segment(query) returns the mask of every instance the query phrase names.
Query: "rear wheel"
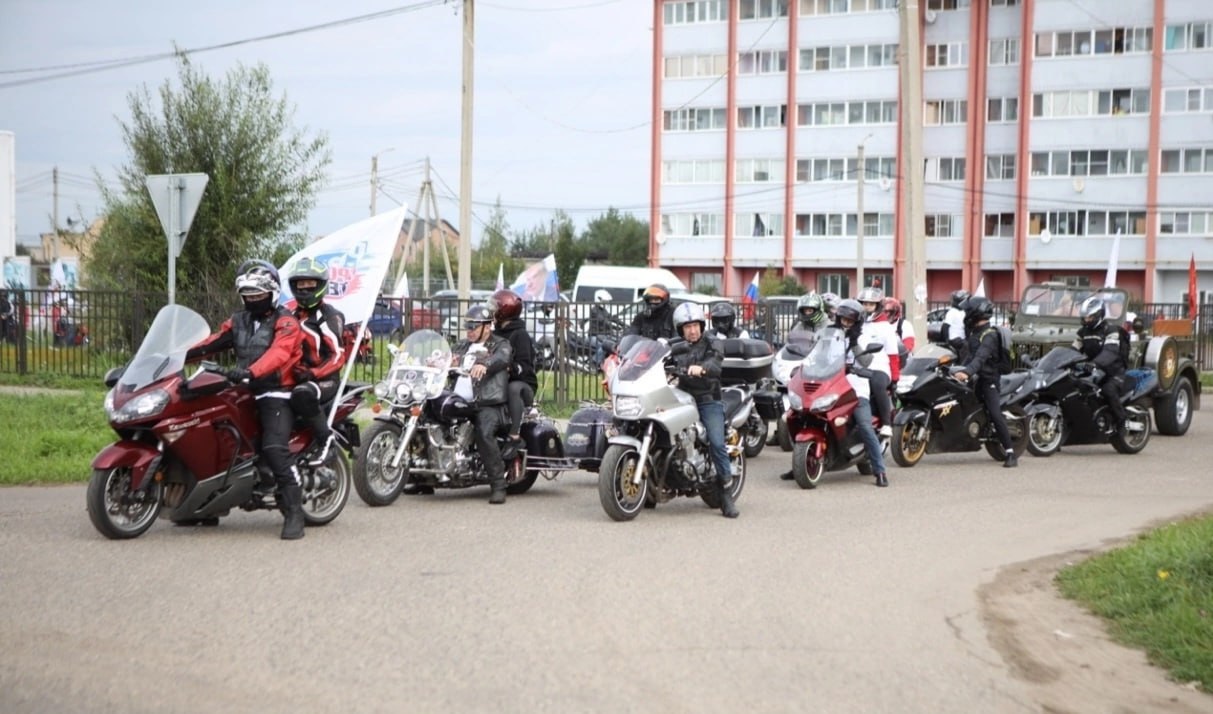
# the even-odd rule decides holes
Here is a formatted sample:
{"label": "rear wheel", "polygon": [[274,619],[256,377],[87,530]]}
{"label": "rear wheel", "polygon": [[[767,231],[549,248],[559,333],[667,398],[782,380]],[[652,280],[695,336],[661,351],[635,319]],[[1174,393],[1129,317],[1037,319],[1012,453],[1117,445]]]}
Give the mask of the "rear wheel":
{"label": "rear wheel", "polygon": [[1179,436],[1185,434],[1189,427],[1192,419],[1192,411],[1195,393],[1191,382],[1186,377],[1179,377],[1171,393],[1156,403],[1154,413],[1160,433],[1170,436]]}
{"label": "rear wheel", "polygon": [[788,452],[793,451],[793,442],[785,419],[782,415],[777,419],[776,432],[777,442],[783,451]]}
{"label": "rear wheel", "polygon": [[[1027,419],[1021,407],[1015,406],[1004,410],[1003,414],[1006,421],[1008,431],[1012,444],[1012,450],[1017,457],[1021,456],[1028,446],[1029,442],[1029,433]],[[985,443],[985,448],[990,457],[996,461],[1005,461],[1006,453],[995,433],[992,424],[987,424],[988,438]]]}
{"label": "rear wheel", "polygon": [[534,485],[540,473],[538,469],[524,469],[523,458],[520,453],[508,464],[506,475],[508,495],[516,495],[525,493]]}
{"label": "rear wheel", "polygon": [[144,488],[134,492],[130,490],[133,473],[130,467],[116,467],[109,469],[93,469],[86,494],[86,504],[90,519],[96,529],[104,536],[111,539],[128,539],[140,536],[150,528],[160,513],[162,485],[150,478]]}
{"label": "rear wheel", "polygon": [[760,454],[766,443],[768,427],[766,423],[756,411],[752,410],[743,428],[744,440],[744,453],[747,458],[753,458]]}
{"label": "rear wheel", "polygon": [[1050,456],[1059,450],[1064,440],[1064,421],[1059,414],[1055,416],[1044,412],[1037,412],[1026,418],[1028,439],[1027,450],[1035,456],[1042,457]]}
{"label": "rear wheel", "polygon": [[[390,464],[401,438],[401,427],[394,422],[379,421],[374,423],[363,437],[353,472],[353,485],[364,502],[373,507],[389,505],[395,501],[401,492],[408,471],[404,462],[399,468],[392,468]],[[412,455],[406,454],[403,459],[410,459]]]}
{"label": "rear wheel", "polygon": [[644,506],[649,486],[648,478],[643,478],[636,482],[634,478],[639,467],[639,454],[635,449],[625,445],[613,444],[606,449],[599,471],[599,480],[598,489],[601,503],[604,510],[610,518],[616,521],[628,521],[634,519]]}
{"label": "rear wheel", "polygon": [[311,478],[305,480],[303,492],[303,513],[306,525],[310,527],[325,525],[337,518],[348,501],[351,479],[351,466],[346,452],[339,448],[331,448],[324,463],[316,467],[310,467],[312,471]]}
{"label": "rear wheel", "polygon": [[912,421],[904,424],[894,426],[890,444],[890,449],[894,460],[900,467],[912,467],[918,463],[925,454],[930,435],[929,427],[920,422]]}
{"label": "rear wheel", "polygon": [[813,442],[795,442],[793,449],[792,466],[793,478],[802,489],[815,489],[824,473],[824,462],[815,455],[812,448]]}
{"label": "rear wheel", "polygon": [[1135,454],[1143,450],[1148,443],[1152,427],[1150,414],[1148,410],[1138,407],[1129,407],[1127,411],[1128,418],[1127,420],[1132,427],[1131,431],[1126,428],[1118,429],[1110,440],[1117,452],[1124,454]]}

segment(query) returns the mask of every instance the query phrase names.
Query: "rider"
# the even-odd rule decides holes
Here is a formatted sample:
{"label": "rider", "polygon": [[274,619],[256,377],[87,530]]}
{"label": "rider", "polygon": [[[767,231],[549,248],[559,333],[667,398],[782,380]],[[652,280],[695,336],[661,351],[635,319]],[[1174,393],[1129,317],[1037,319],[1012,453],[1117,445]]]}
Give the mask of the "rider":
{"label": "rider", "polygon": [[874,474],[876,487],[887,487],[888,483],[881,445],[873,426],[870,393],[872,388],[869,383],[873,370],[858,358],[868,344],[864,331],[864,309],[858,301],[849,299],[840,302],[836,310],[836,326],[844,331],[848,343],[847,360],[847,379],[857,398],[858,403],[854,413],[854,428],[858,429]]}
{"label": "rider", "polygon": [[707,433],[712,459],[716,469],[722,514],[728,518],[736,518],[739,514],[728,488],[731,477],[731,464],[725,444],[724,404],[721,400],[720,376],[722,368],[722,357],[704,336],[706,321],[702,306],[688,301],[678,306],[673,315],[674,324],[685,343],[671,359],[685,375],[679,378],[679,387],[695,399],[701,421]]}
{"label": "rider", "polygon": [[492,333],[493,316],[487,307],[475,305],[466,312],[464,325],[468,337],[453,350],[454,363],[463,364],[463,358],[476,348],[475,364],[471,366],[468,375],[473,382],[473,393],[475,398],[474,433],[475,444],[490,480],[491,487],[490,504],[503,504],[506,499],[506,487],[505,467],[496,439],[496,433],[507,417],[504,412],[512,353],[509,340]]}
{"label": "rider", "polygon": [[218,331],[187,351],[187,361],[229,349],[235,350],[236,367],[226,372],[232,382],[247,382],[254,395],[261,429],[261,452],[274,476],[277,487],[277,498],[285,517],[281,539],[292,540],[304,537],[304,520],[302,508],[302,491],[298,472],[290,457],[289,438],[295,418],[290,406],[291,389],[294,384],[293,370],[300,358],[303,334],[298,321],[286,308],[278,305],[280,282],[277,270],[266,261],[245,262],[238,271],[236,289],[243,303],[243,310],[236,312],[222,324]]}
{"label": "rider", "polygon": [[798,322],[789,330],[787,342],[810,342],[815,341],[817,332],[827,326],[827,315],[825,311],[825,303],[821,296],[814,292],[810,292],[800,297],[797,303]]}
{"label": "rider", "polygon": [[1081,303],[1079,311],[1083,324],[1079,329],[1073,347],[1082,352],[1089,361],[1105,373],[1099,384],[1101,394],[1115,418],[1117,427],[1126,430],[1131,426],[1121,400],[1124,374],[1127,368],[1127,359],[1121,349],[1122,329],[1106,321],[1106,305],[1103,299],[1093,295]]}
{"label": "rider", "polygon": [[962,351],[966,348],[965,311],[962,305],[970,296],[970,292],[962,289],[951,292],[951,305],[945,314],[941,328],[940,337],[942,343],[950,347],[962,360],[965,356]]}
{"label": "rider", "polygon": [[985,297],[971,296],[964,301],[965,321],[964,328],[968,337],[966,352],[970,357],[955,377],[963,382],[973,376],[975,380],[974,391],[982,401],[988,416],[1005,451],[1004,467],[1015,468],[1018,463],[1006,422],[1001,410],[999,393],[1000,377],[998,363],[1001,347],[1000,343],[1001,337],[998,330],[989,325],[994,309],[993,303]]}
{"label": "rider", "polygon": [[603,337],[613,338],[625,328],[624,324],[606,308],[606,304],[611,303],[613,299],[609,291],[599,288],[593,295],[594,302],[590,310],[588,333],[591,343],[595,349],[595,365],[601,365],[606,356],[606,349],[603,343]]}
{"label": "rider", "polygon": [[299,260],[288,278],[288,286],[296,302],[294,313],[303,333],[301,359],[293,369],[296,385],[291,391],[290,406],[295,414],[311,422],[313,435],[309,465],[316,466],[324,463],[332,443],[332,434],[327,417],[321,406],[335,397],[339,388],[340,372],[346,361],[342,340],[345,325],[344,316],[339,310],[324,301],[328,285],[328,270],[324,265],[309,257]]}
{"label": "rider", "polygon": [[667,288],[658,282],[646,288],[642,295],[644,306],[637,314],[624,334],[636,334],[647,338],[667,341],[677,336],[673,321],[673,309],[670,304],[670,294]]}
{"label": "rider", "polygon": [[883,318],[892,326],[897,336],[905,347],[907,352],[912,352],[916,342],[916,335],[913,323],[905,319],[901,302],[896,297],[886,296],[883,302]]}
{"label": "rider", "polygon": [[870,368],[872,373],[869,378],[871,389],[871,400],[877,411],[881,422],[880,436],[891,437],[892,415],[891,385],[899,379],[900,373],[899,347],[896,335],[891,325],[886,321],[881,321],[884,296],[881,288],[867,287],[860,291],[857,299],[865,313],[865,318],[861,329],[865,344],[879,342],[886,346],[882,352],[875,353]]}
{"label": "rider", "polygon": [[822,301],[828,322],[834,322],[836,310],[842,299],[838,294],[831,292],[826,292],[821,294]]}
{"label": "rider", "polygon": [[511,348],[512,358],[508,371],[507,398],[510,422],[510,438],[516,442],[521,440],[520,431],[524,408],[533,407],[535,394],[538,389],[538,382],[534,366],[534,355],[533,342],[521,317],[523,305],[520,297],[512,291],[504,289],[496,291],[489,299],[487,306],[494,319],[494,331],[496,335],[507,340]]}
{"label": "rider", "polygon": [[714,339],[749,339],[750,335],[748,331],[736,325],[737,314],[733,304],[726,302],[719,302],[711,305],[710,312],[711,330],[707,333],[708,337]]}

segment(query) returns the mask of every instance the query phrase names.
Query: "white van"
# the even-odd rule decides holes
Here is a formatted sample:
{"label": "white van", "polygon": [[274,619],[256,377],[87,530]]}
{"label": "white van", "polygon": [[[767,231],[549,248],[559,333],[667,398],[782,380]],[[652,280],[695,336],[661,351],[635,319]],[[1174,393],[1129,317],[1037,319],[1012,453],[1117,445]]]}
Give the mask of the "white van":
{"label": "white van", "polygon": [[584,265],[579,269],[572,293],[572,301],[576,303],[592,303],[596,290],[603,289],[610,293],[615,303],[630,304],[639,299],[646,288],[655,283],[663,284],[673,294],[687,291],[685,284],[670,271],[663,268],[625,267],[602,265]]}

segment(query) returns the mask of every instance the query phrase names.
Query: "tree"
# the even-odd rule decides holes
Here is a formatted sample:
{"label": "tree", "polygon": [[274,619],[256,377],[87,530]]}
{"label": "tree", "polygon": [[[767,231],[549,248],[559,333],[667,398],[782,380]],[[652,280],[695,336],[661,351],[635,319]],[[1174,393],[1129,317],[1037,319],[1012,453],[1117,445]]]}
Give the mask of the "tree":
{"label": "tree", "polygon": [[647,266],[649,247],[649,224],[629,214],[622,214],[611,206],[606,213],[592,220],[588,223],[579,240],[585,254],[590,257],[604,260],[611,265],[628,266]]}
{"label": "tree", "polygon": [[760,295],[764,296],[777,295],[802,295],[809,291],[793,276],[782,276],[772,268],[764,271],[760,280]]}
{"label": "tree", "polygon": [[475,252],[473,267],[473,282],[494,284],[499,270],[503,272],[507,288],[514,277],[525,268],[524,261],[509,256],[509,244],[506,237],[510,229],[499,196],[482,235],[479,246]]}
{"label": "tree", "polygon": [[305,243],[305,235],[292,230],[305,221],[330,160],[326,136],[309,137],[291,125],[294,109],[282,98],[275,98],[267,67],[235,67],[220,81],[202,74],[183,54],[178,61],[179,90],[165,80],[154,99],[146,85],[128,96],[131,120],[120,125],[130,156],[129,163],[119,169],[119,189],[102,188],[107,220],[85,261],[94,286],[111,289],[161,291],[167,285],[167,243],[144,182],[148,174],[205,172],[210,178],[176,266],[178,291],[197,294],[211,304],[229,303],[236,267],[246,258],[263,258],[279,264]]}
{"label": "tree", "polygon": [[583,246],[578,244],[575,240],[575,228],[569,216],[558,209],[555,213],[553,223],[556,239],[554,252],[557,269],[557,276],[562,289],[570,289],[573,285],[578,271],[584,260]]}

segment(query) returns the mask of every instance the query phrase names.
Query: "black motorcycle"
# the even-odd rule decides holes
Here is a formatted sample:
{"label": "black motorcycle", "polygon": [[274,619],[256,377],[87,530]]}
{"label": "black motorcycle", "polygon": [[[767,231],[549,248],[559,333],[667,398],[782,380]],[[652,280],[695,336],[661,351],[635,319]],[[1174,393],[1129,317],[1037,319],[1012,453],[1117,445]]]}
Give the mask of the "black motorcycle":
{"label": "black motorcycle", "polygon": [[1157,374],[1151,370],[1132,370],[1125,375],[1126,387],[1121,397],[1128,419],[1127,427],[1118,426],[1114,416],[1100,392],[1098,383],[1103,375],[1078,351],[1068,346],[1059,346],[1052,349],[1031,366],[1026,382],[1009,399],[1026,414],[1027,449],[1034,455],[1048,457],[1065,445],[1110,443],[1119,453],[1134,454],[1144,449],[1150,438],[1151,424],[1149,395],[1157,389]]}
{"label": "black motorcycle", "polygon": [[[895,416],[890,449],[894,459],[901,467],[913,467],[927,453],[976,451],[983,447],[991,457],[998,461],[1005,460],[1005,452],[978,396],[969,382],[962,382],[955,378],[955,352],[945,347],[930,343],[912,355],[901,372],[896,391],[900,406]],[[1016,457],[1024,452],[1028,440],[1023,409],[1019,406],[1008,404],[1007,400],[1028,378],[1026,371],[1002,376],[1000,386],[1002,408]]]}

